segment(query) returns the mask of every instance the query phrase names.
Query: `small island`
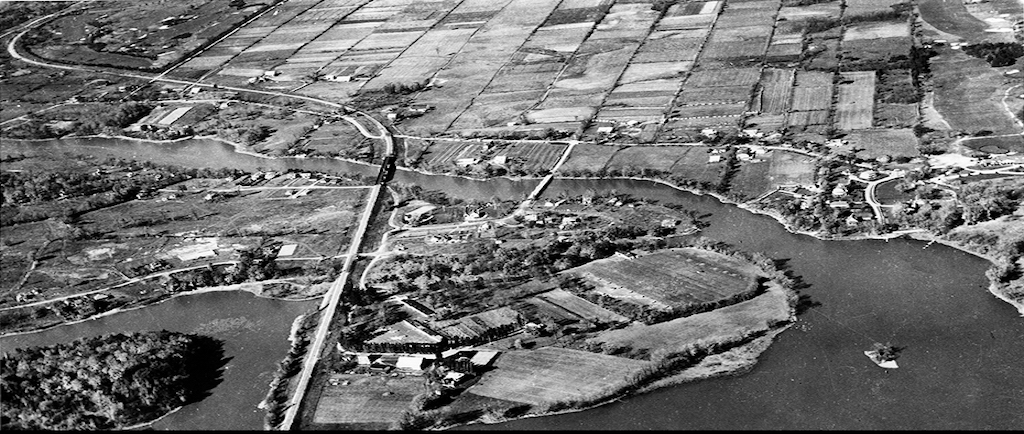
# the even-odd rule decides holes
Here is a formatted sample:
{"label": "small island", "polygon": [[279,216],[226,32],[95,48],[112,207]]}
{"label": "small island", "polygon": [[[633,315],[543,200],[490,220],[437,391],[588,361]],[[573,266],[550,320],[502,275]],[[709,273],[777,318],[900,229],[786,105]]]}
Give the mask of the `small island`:
{"label": "small island", "polygon": [[226,362],[220,341],[207,336],[164,331],[109,335],[80,339],[64,344],[18,349],[0,358],[0,392],[3,398],[1,429],[60,430],[83,430],[122,429],[149,423],[181,406],[200,400],[220,381],[221,369]]}

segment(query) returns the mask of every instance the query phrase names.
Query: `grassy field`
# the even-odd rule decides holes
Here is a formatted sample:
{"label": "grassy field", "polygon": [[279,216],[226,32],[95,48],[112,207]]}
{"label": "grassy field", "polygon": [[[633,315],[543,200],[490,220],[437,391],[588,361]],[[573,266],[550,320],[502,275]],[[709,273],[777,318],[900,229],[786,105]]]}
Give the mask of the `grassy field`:
{"label": "grassy field", "polygon": [[958,50],[942,49],[940,55],[931,59],[931,65],[935,107],[952,128],[974,133],[981,131],[990,131],[996,134],[1011,134],[1020,132],[1020,128],[1001,104],[1004,91],[1009,86],[999,71],[991,67],[983,60],[971,57]]}
{"label": "grassy field", "polygon": [[814,186],[815,165],[813,158],[796,153],[790,152],[772,151],[769,155],[770,167],[766,178],[772,188],[779,186],[790,185]]}
{"label": "grassy field", "polygon": [[995,154],[1003,154],[1009,152],[1024,152],[1024,136],[1017,135],[1015,136],[993,137],[985,137],[963,141],[963,145],[983,152]]}
{"label": "grassy field", "polygon": [[557,162],[561,157],[568,145],[564,145],[541,143],[532,143],[518,142],[495,154],[498,156],[507,156],[509,161],[513,164],[526,170],[550,170]]}
{"label": "grassy field", "polygon": [[615,168],[620,169],[630,167],[639,169],[644,168],[648,168],[656,170],[670,171],[677,160],[688,153],[689,149],[685,147],[664,146],[666,147],[632,147],[624,149],[614,155],[614,156],[607,164],[606,168],[610,169]]}
{"label": "grassy field", "polygon": [[627,384],[627,378],[640,372],[649,363],[640,361],[569,349],[547,347],[536,350],[504,352],[496,361],[496,369],[485,374],[478,383],[467,390],[470,394],[543,406],[559,402],[595,399],[609,395]]}
{"label": "grassy field", "polygon": [[863,158],[876,158],[886,155],[893,157],[901,156],[912,157],[920,155],[917,149],[918,140],[911,129],[875,129],[871,130],[852,131],[843,138],[850,142],[841,149],[849,149],[858,148],[864,150],[857,153]]}
{"label": "grassy field", "polygon": [[363,429],[383,429],[392,428],[399,420],[402,414],[410,409],[414,396],[425,392],[424,377],[404,376],[398,377],[333,374],[325,385],[317,402],[313,420],[313,424],[337,424],[334,428]]}
{"label": "grassy field", "polygon": [[688,248],[663,251],[628,260],[618,257],[598,260],[566,272],[588,278],[592,276],[677,308],[692,304],[713,302],[751,291],[756,288],[756,269],[750,265],[720,254]]}
{"label": "grassy field", "polygon": [[841,80],[838,87],[838,100],[836,104],[835,124],[838,129],[845,130],[865,129],[872,127],[874,102],[874,90],[876,77],[874,71],[841,73]]}
{"label": "grassy field", "polygon": [[661,349],[670,353],[682,351],[696,345],[709,345],[714,343],[734,341],[754,331],[765,330],[777,322],[790,319],[790,309],[787,296],[783,290],[777,286],[771,284],[766,292],[752,299],[712,311],[693,315],[653,325],[635,324],[622,329],[607,331],[590,340],[591,342],[600,343],[606,351],[615,351],[620,348],[637,352],[652,352]]}
{"label": "grassy field", "polygon": [[567,173],[582,170],[598,170],[604,168],[618,151],[627,148],[623,146],[606,146],[598,145],[578,144],[574,148],[568,159],[560,168],[560,172]]}

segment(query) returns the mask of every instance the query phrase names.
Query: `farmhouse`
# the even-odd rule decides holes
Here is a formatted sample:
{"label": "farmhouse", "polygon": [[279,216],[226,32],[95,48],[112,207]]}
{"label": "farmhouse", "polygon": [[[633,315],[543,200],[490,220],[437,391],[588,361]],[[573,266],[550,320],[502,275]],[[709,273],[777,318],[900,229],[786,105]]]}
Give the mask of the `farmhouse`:
{"label": "farmhouse", "polygon": [[384,327],[382,333],[364,343],[364,347],[373,351],[400,353],[433,353],[439,351],[446,341],[445,337],[438,334],[418,321],[410,320],[403,321]]}

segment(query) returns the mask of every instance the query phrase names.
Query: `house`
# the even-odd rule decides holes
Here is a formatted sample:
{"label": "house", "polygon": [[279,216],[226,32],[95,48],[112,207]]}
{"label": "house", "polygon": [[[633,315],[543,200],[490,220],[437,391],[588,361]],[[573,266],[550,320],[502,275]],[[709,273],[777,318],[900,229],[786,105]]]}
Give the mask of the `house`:
{"label": "house", "polygon": [[563,230],[568,229],[574,227],[579,224],[579,218],[574,216],[567,216],[562,218],[559,228]]}
{"label": "house", "polygon": [[395,367],[402,370],[418,372],[423,370],[431,361],[421,356],[399,356]]}
{"label": "house", "polygon": [[335,82],[349,82],[353,80],[353,76],[349,75],[326,74],[324,77],[325,80]]}
{"label": "house", "polygon": [[375,350],[390,352],[415,353],[432,353],[438,351],[446,341],[445,337],[437,333],[415,320],[404,320],[383,328],[382,333],[364,342],[365,346]]}
{"label": "house", "polygon": [[280,74],[280,72],[275,70],[265,70],[263,74],[264,77],[278,77]]}
{"label": "house", "polygon": [[498,351],[477,351],[475,355],[470,358],[470,363],[476,368],[482,368],[490,366],[497,357],[499,353]]}
{"label": "house", "polygon": [[856,225],[859,221],[853,214],[851,214],[844,220],[847,225],[852,226]]}
{"label": "house", "polygon": [[837,185],[833,190],[832,188],[831,195],[834,197],[842,197],[847,195],[848,191],[844,185],[840,184],[841,185]]}
{"label": "house", "polygon": [[433,106],[427,104],[419,103],[416,103],[409,105],[408,110],[415,113],[421,114],[425,113],[433,108]]}
{"label": "house", "polygon": [[710,128],[706,128],[701,130],[701,134],[709,138],[714,138],[717,136],[718,132],[717,130]]}
{"label": "house", "polygon": [[710,155],[708,161],[709,164],[713,163],[717,163],[721,162],[721,155],[716,154],[714,155]]}
{"label": "house", "polygon": [[502,166],[506,165],[507,163],[508,156],[506,155],[497,155],[499,156],[495,156],[491,161],[491,164]]}
{"label": "house", "polygon": [[463,383],[473,377],[466,373],[460,372],[450,371],[442,378],[441,383],[442,387],[449,388],[456,388]]}
{"label": "house", "polygon": [[829,206],[834,209],[848,209],[851,207],[850,206],[849,202],[845,201],[831,201],[833,202],[829,202]]}
{"label": "house", "polygon": [[597,128],[597,132],[600,134],[608,134],[612,133],[614,129],[612,126],[606,126],[601,126]]}
{"label": "house", "polygon": [[282,246],[278,252],[277,257],[292,256],[297,248],[297,244],[287,244]]}
{"label": "house", "polygon": [[675,219],[667,218],[669,219],[664,219],[660,222],[660,226],[666,228],[672,228],[676,227],[679,223],[679,221]]}

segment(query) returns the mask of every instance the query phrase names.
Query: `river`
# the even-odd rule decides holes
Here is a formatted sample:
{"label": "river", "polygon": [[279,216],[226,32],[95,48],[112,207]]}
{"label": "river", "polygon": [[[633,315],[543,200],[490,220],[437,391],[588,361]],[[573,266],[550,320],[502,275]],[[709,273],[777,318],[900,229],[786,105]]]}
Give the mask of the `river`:
{"label": "river", "polygon": [[[1012,307],[989,294],[984,273],[989,264],[982,259],[942,245],[905,240],[877,241],[826,241],[790,233],[773,219],[721,203],[712,197],[693,195],[651,182],[626,180],[555,180],[545,193],[546,197],[609,190],[675,203],[712,215],[703,235],[751,251],[762,251],[775,258],[783,258],[811,286],[802,291],[821,305],[808,311],[764,353],[753,370],[741,376],[702,381],[664,389],[584,412],[469,427],[476,429],[1017,429],[1024,426],[1024,323]],[[175,144],[150,144],[104,139],[4,145],[4,152],[69,150],[104,157],[108,155],[196,167],[221,167],[320,170],[376,175],[376,168],[324,159],[266,159],[234,153],[232,148],[217,142],[193,141]],[[399,171],[395,179],[466,198],[518,198],[530,191],[537,181],[516,182],[505,179],[477,181]],[[877,341],[906,346],[896,371],[879,368],[861,353]],[[157,428],[186,428],[211,417],[198,408],[196,413],[162,421]],[[255,338],[286,351],[287,324],[280,331]],[[221,385],[208,400],[235,393]],[[240,414],[253,408],[238,402],[237,409],[220,414]],[[251,426],[239,420],[239,429]],[[256,385],[266,391],[266,381]],[[83,326],[63,327],[74,331]],[[133,330],[129,321],[123,330]]]}

